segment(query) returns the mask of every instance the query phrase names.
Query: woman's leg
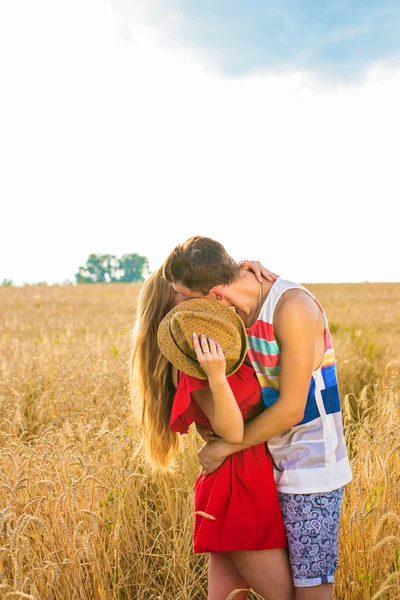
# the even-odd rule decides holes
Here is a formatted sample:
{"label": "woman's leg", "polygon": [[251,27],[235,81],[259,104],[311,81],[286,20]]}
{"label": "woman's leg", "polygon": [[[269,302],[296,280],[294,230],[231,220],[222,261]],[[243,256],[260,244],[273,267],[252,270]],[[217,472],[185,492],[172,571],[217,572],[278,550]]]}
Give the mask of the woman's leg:
{"label": "woman's leg", "polygon": [[[208,600],[226,600],[231,592],[236,589],[244,589],[248,590],[249,586],[236,567],[229,553],[219,552],[214,552],[209,554],[208,589]],[[245,592],[241,592],[234,596],[234,600],[246,600],[249,592]]]}
{"label": "woman's leg", "polygon": [[232,558],[238,570],[254,591],[266,600],[294,600],[295,594],[289,559],[286,550],[282,549],[270,549],[268,550],[261,550],[239,551],[231,553]]}

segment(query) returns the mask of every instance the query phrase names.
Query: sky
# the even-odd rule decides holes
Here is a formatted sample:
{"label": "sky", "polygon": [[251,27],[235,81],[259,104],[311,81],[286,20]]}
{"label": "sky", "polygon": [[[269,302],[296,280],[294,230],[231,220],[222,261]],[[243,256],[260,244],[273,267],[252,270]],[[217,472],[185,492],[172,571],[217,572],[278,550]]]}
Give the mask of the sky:
{"label": "sky", "polygon": [[397,207],[400,199],[399,154],[400,124],[400,4],[384,0],[379,1],[229,0],[16,0],[0,3],[0,217],[0,280],[11,279],[17,284],[45,281],[56,284],[70,279],[91,253],[137,253],[148,257],[151,269],[157,268],[175,245],[194,235],[204,235],[222,242],[234,259],[256,259],[282,276],[300,282],[400,281]]}

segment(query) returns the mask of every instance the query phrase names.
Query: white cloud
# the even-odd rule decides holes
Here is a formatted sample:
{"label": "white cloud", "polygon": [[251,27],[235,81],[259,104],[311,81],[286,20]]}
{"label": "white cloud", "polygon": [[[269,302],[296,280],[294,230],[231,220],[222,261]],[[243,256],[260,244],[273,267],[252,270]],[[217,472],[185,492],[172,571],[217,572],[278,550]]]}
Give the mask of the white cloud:
{"label": "white cloud", "polygon": [[398,156],[400,88],[400,68],[395,65],[373,65],[364,80],[350,85],[329,84],[303,72],[258,72],[246,77],[231,80],[213,71],[187,48],[161,48],[159,31],[151,25],[148,14],[116,12],[97,0],[73,0],[66,4],[40,0],[3,4],[0,9],[0,53],[8,59],[0,65],[0,78],[7,93],[0,98],[1,131],[0,152],[4,173],[0,181],[0,192],[6,216],[1,237],[0,279],[61,281],[71,276],[90,252],[137,252],[148,256],[154,269],[175,244],[194,234],[208,235],[221,241],[236,258],[257,258],[287,277],[302,281],[400,280],[394,208],[399,201]]}

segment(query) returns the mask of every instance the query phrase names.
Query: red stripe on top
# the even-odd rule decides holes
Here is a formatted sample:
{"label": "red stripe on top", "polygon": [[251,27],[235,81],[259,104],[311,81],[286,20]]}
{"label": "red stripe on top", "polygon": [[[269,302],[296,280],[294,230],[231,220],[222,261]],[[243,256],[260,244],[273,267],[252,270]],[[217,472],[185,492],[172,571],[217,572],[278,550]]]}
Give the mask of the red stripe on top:
{"label": "red stripe on top", "polygon": [[328,328],[326,328],[325,331],[325,337],[324,335],[325,341],[325,351],[333,348],[333,344],[330,332]]}
{"label": "red stripe on top", "polygon": [[274,329],[272,324],[258,319],[251,328],[247,330],[248,335],[262,339],[270,342],[275,340]]}
{"label": "red stripe on top", "polygon": [[265,354],[258,352],[253,349],[248,349],[248,355],[253,362],[257,362],[260,366],[271,367],[277,367],[280,363],[280,354],[272,355]]}

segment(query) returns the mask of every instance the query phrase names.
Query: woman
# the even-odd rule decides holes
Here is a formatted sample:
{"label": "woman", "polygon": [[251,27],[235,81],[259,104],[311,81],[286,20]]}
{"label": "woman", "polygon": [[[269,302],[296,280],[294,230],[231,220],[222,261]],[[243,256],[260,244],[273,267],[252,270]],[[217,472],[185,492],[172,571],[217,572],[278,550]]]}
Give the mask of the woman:
{"label": "woman", "polygon": [[[240,441],[243,431],[243,420],[256,416],[261,409],[261,391],[253,370],[246,363],[227,379],[225,373],[226,361],[222,349],[214,340],[194,337],[196,356],[208,379],[202,379],[178,372],[161,352],[157,344],[157,332],[162,319],[183,300],[163,278],[159,269],[144,283],[139,299],[135,325],[132,358],[131,387],[142,399],[142,424],[150,457],[156,465],[166,468],[177,452],[179,445],[177,432],[185,433],[193,422],[233,442]],[[253,589],[267,600],[291,600],[293,596],[292,579],[285,549],[286,541],[272,470],[272,463],[264,443],[231,456],[214,474],[208,476],[200,475],[195,484],[195,502],[196,516],[194,538],[194,552],[209,552],[209,600],[225,600],[234,589]],[[241,593],[234,597],[244,600],[248,593]],[[203,517],[204,513],[211,515],[214,519]]]}

